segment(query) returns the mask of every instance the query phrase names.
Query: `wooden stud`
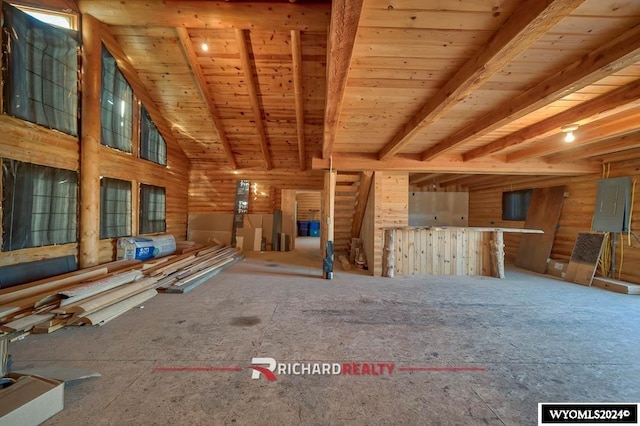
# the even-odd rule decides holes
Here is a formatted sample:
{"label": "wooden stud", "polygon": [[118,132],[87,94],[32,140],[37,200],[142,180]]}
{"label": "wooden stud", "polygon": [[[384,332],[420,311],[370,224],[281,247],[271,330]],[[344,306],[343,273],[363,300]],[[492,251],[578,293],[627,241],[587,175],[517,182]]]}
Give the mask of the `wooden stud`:
{"label": "wooden stud", "polygon": [[[581,162],[557,164],[552,164],[539,160],[523,162],[515,164],[488,158],[471,162],[463,162],[459,156],[440,158],[436,161],[422,162],[417,159],[397,156],[384,161],[380,161],[370,155],[359,155],[333,154],[333,169],[344,171],[375,170],[380,171],[409,171],[418,172],[423,171],[476,174],[511,174],[518,175],[533,174],[556,175],[572,175],[597,173],[601,170],[599,165],[588,162]],[[315,157],[312,161],[312,169],[329,169],[331,161],[327,159]]]}
{"label": "wooden stud", "polygon": [[304,171],[307,167],[306,161],[305,136],[304,113],[303,73],[302,64],[302,54],[300,38],[300,31],[296,30],[291,30],[291,41],[293,65],[293,72],[294,88],[296,111],[296,122],[298,146],[298,151],[300,170]]}
{"label": "wooden stud", "polygon": [[373,182],[373,171],[364,171],[360,173],[360,183],[358,191],[358,196],[356,204],[356,210],[353,216],[353,219],[351,233],[351,238],[359,238],[366,207],[368,201],[372,180]]}
{"label": "wooden stud", "polygon": [[290,30],[294,29],[306,31],[325,31],[329,23],[331,9],[328,4],[315,3],[310,4],[263,3],[193,1],[173,1],[163,2],[140,0],[129,0],[115,3],[111,0],[82,0],[77,3],[84,14],[90,14],[106,24],[119,26],[176,27],[222,29],[253,29],[258,28]]}
{"label": "wooden stud", "polygon": [[528,48],[558,22],[572,12],[574,8],[581,4],[584,0],[548,0],[524,3],[506,22],[456,73],[421,108],[383,148],[378,154],[380,160],[387,159],[395,155],[409,143],[423,128],[436,121],[455,106],[470,93],[481,86],[498,71]]}
{"label": "wooden stud", "polygon": [[255,120],[256,129],[258,133],[261,153],[267,170],[271,170],[273,166],[268,147],[268,141],[262,117],[262,108],[260,104],[260,100],[258,95],[256,79],[254,75],[254,69],[253,62],[249,53],[249,42],[246,31],[235,29],[236,38],[239,50],[242,67],[246,80],[246,84]]}
{"label": "wooden stud", "polygon": [[504,125],[568,95],[597,81],[640,60],[640,25],[612,40],[572,64],[534,86],[508,103],[502,104],[422,153],[421,157],[423,161],[429,161],[472,139],[476,139]]}
{"label": "wooden stud", "polygon": [[179,37],[184,54],[195,78],[199,93],[207,105],[210,115],[226,156],[231,168],[235,171],[238,167],[233,152],[218,111],[213,98],[207,88],[207,82],[199,62],[197,54],[194,48],[187,29],[183,27],[176,27],[176,31]]}
{"label": "wooden stud", "polygon": [[86,14],[83,18],[82,32],[83,48],[83,79],[82,102],[83,107],[80,144],[80,197],[79,201],[80,219],[78,263],[80,268],[84,268],[97,265],[99,261],[100,198],[100,174],[98,165],[100,161],[101,127],[101,51],[100,24],[96,19]]}
{"label": "wooden stud", "polygon": [[534,139],[559,133],[562,126],[584,120],[605,117],[620,111],[620,108],[630,108],[640,97],[640,80],[634,82],[570,109],[508,135],[486,145],[474,149],[464,154],[463,159],[467,161],[493,154],[502,150],[528,142]]}
{"label": "wooden stud", "polygon": [[346,87],[353,54],[353,48],[362,9],[363,0],[332,0],[331,23],[329,29],[329,39],[327,59],[327,90],[324,126],[324,138],[322,152],[323,158],[329,158],[332,154]]}

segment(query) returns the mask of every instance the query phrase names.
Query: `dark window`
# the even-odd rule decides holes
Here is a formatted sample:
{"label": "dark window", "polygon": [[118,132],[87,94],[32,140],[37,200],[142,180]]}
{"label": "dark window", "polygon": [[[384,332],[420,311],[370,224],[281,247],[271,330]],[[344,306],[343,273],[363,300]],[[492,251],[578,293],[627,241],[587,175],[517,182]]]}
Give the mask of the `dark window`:
{"label": "dark window", "polygon": [[3,198],[2,209],[2,220],[3,230],[2,251],[9,251],[33,247],[70,243],[77,241],[77,218],[78,176],[76,172],[20,162],[15,160],[4,159],[2,162],[3,182],[2,194]]}
{"label": "dark window", "polygon": [[102,52],[102,82],[101,105],[102,139],[102,144],[126,152],[131,152],[132,141],[133,101],[133,93],[130,86],[117,67],[115,60],[103,45]]}
{"label": "dark window", "polygon": [[141,138],[140,145],[141,149],[140,154],[141,158],[149,160],[162,165],[166,165],[166,144],[162,136],[151,119],[146,108],[142,105],[141,112]]}
{"label": "dark window", "polygon": [[102,178],[100,190],[101,201],[100,210],[100,238],[113,238],[131,235],[131,182],[108,178]]}
{"label": "dark window", "polygon": [[77,108],[78,104],[77,86],[78,70],[78,32],[53,26],[42,22],[3,2],[4,32],[7,35],[3,49],[7,59],[6,92],[6,114],[76,136],[78,132]]}
{"label": "dark window", "polygon": [[143,234],[163,232],[166,230],[166,203],[165,188],[150,185],[140,184],[140,214],[139,233]]}
{"label": "dark window", "polygon": [[528,208],[531,197],[532,190],[530,189],[515,191],[503,192],[502,201],[502,220],[511,221],[524,221],[526,218]]}

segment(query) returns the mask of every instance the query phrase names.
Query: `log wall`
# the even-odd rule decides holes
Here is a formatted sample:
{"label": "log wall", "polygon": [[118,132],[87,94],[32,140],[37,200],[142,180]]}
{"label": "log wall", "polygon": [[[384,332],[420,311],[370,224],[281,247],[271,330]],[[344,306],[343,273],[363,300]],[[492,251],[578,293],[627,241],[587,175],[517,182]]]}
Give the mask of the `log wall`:
{"label": "log wall", "polygon": [[[595,205],[595,200],[598,180],[602,178],[601,174],[577,177],[533,178],[529,181],[524,181],[520,178],[512,184],[508,179],[481,187],[471,187],[469,201],[469,226],[523,227],[525,222],[502,221],[501,214],[502,192],[522,189],[546,187],[566,184],[566,195],[552,249],[551,258],[565,261],[569,261],[578,232],[590,232]],[[632,236],[630,247],[625,233],[624,259],[621,279],[634,283],[640,283],[640,245]],[[640,160],[631,160],[610,164],[609,178],[629,176],[640,181]],[[508,233],[505,236],[506,259],[513,260],[517,252],[520,235]],[[632,230],[637,233],[640,229],[640,205],[636,201],[632,215]],[[619,266],[621,258],[620,244],[618,243],[616,257]]]}
{"label": "log wall", "polygon": [[320,192],[305,192],[296,194],[297,208],[297,219],[300,221],[320,220],[321,194]]}
{"label": "log wall", "polygon": [[[168,166],[164,167],[148,161],[134,158],[131,154],[124,153],[101,145],[99,166],[101,176],[166,187],[166,208],[167,232],[173,234],[177,240],[184,240],[186,236],[187,212],[187,179],[188,161],[178,146],[168,146]],[[0,132],[8,137],[0,138],[0,157],[51,167],[79,171],[79,144],[76,138],[4,115],[0,115]],[[0,253],[0,266],[20,263],[73,254],[77,256],[78,250],[77,243],[52,247],[48,246]],[[100,263],[115,260],[115,240],[101,240],[100,245]],[[138,196],[138,191],[134,190],[132,194],[134,198]],[[137,227],[137,220],[132,220],[132,224]],[[131,213],[137,218],[137,210]]]}
{"label": "log wall", "polygon": [[[167,144],[167,167],[161,166],[149,161],[137,158],[136,154],[129,154],[101,146],[97,166],[101,176],[114,178],[130,181],[134,184],[132,194],[132,232],[136,234],[138,218],[137,209],[139,205],[137,185],[142,183],[166,187],[166,210],[167,232],[173,234],[178,241],[186,239],[189,161],[173,138],[165,137]],[[80,172],[80,142],[78,138],[15,118],[0,113],[0,160],[4,158]],[[40,247],[8,252],[0,252],[0,266],[8,265],[68,255],[78,256],[78,243]],[[99,262],[104,263],[115,259],[115,239],[99,241]],[[68,0],[37,2],[53,9],[63,8],[68,9],[76,3]],[[2,223],[0,219],[0,236]],[[0,213],[2,208],[0,199]]]}
{"label": "log wall", "polygon": [[249,208],[249,213],[273,213],[273,209],[281,209],[281,190],[286,189],[313,190],[323,190],[322,171],[310,172],[278,172],[277,170],[268,172],[249,170],[225,171],[216,171],[204,164],[194,163],[191,168],[189,176],[189,199],[188,204],[190,213],[232,213],[234,209],[236,186],[237,180],[250,179],[251,189]]}

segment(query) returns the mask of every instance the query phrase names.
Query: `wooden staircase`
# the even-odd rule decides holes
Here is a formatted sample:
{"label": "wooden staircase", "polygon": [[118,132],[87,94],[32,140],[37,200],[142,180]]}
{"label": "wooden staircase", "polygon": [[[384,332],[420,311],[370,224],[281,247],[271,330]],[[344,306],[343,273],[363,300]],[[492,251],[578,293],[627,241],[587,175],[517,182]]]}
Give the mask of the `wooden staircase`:
{"label": "wooden staircase", "polygon": [[[359,203],[367,199],[360,194],[360,190],[362,186],[362,177],[366,175],[360,173],[338,173],[336,179],[335,201],[334,212],[334,252],[339,253],[347,251],[352,238],[354,220],[358,220],[356,214]],[[370,179],[364,185],[368,193]]]}

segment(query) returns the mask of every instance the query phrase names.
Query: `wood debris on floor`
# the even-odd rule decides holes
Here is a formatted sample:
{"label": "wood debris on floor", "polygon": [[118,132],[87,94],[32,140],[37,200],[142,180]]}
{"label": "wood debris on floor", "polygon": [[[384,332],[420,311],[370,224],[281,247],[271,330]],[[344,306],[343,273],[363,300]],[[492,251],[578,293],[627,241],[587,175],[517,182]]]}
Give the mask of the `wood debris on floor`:
{"label": "wood debris on floor", "polygon": [[209,247],[189,242],[182,242],[175,254],[143,262],[136,260],[120,260],[9,288],[0,290],[0,339],[5,338],[15,339],[26,334],[49,333],[70,325],[102,325],[155,296],[158,292],[171,293],[186,293],[228,267],[242,259],[241,251],[221,244]]}

